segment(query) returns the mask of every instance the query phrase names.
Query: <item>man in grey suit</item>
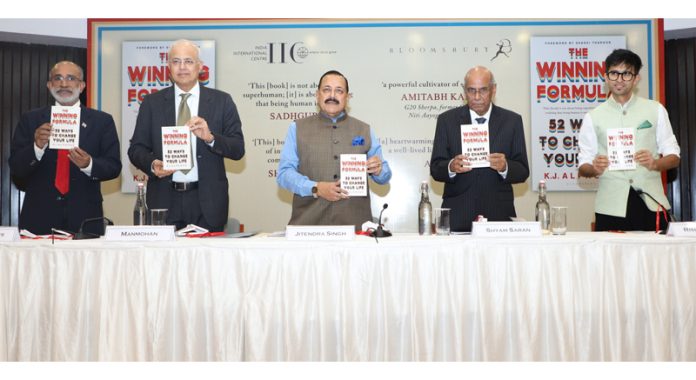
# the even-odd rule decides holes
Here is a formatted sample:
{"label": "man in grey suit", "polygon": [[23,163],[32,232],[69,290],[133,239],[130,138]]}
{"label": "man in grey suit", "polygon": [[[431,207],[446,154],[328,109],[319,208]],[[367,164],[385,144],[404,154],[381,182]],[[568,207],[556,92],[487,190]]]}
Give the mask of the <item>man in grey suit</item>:
{"label": "man in grey suit", "polygon": [[[168,208],[167,224],[175,225],[177,229],[192,223],[212,231],[222,231],[227,220],[229,203],[228,185],[223,158],[238,160],[244,156],[244,143],[240,120],[236,106],[229,94],[199,85],[198,78],[202,66],[198,46],[187,40],[177,40],[170,48],[168,65],[173,86],[149,95],[144,98],[139,111],[134,132],[128,152],[129,158],[133,165],[148,175],[147,202],[150,208]],[[163,170],[161,126],[186,125],[192,133],[193,168],[189,171]]]}
{"label": "man in grey suit", "polygon": [[[446,111],[438,117],[430,166],[431,175],[436,181],[445,182],[442,207],[451,208],[450,224],[452,231],[471,231],[472,222],[479,214],[491,221],[507,221],[516,216],[512,184],[524,182],[529,177],[529,171],[522,120],[520,115],[492,104],[492,100],[496,93],[496,83],[492,72],[485,67],[477,66],[468,71],[464,80],[464,89],[467,105]],[[468,155],[462,153],[461,125],[473,123],[488,124],[489,132],[490,155],[488,157],[490,168],[471,168]]]}

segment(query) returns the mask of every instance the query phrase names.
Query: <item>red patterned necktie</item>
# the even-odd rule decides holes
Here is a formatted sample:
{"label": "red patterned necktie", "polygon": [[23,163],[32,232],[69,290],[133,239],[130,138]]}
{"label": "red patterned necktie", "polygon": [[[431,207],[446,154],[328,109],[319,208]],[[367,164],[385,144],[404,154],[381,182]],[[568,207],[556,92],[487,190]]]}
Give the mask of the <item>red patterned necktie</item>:
{"label": "red patterned necktie", "polygon": [[65,149],[61,149],[57,151],[58,158],[56,167],[55,186],[62,195],[64,195],[69,192],[70,162],[68,156],[69,150]]}

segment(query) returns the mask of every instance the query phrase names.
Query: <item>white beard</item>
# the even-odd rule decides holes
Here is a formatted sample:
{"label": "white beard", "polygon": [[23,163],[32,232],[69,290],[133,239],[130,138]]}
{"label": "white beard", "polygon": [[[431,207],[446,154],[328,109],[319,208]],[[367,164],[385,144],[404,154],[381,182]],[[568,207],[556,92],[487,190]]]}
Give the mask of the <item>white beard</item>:
{"label": "white beard", "polygon": [[62,96],[57,92],[61,89],[51,88],[50,91],[52,95],[57,102],[61,104],[73,104],[79,99],[80,93],[78,90],[71,90],[72,94],[68,96]]}

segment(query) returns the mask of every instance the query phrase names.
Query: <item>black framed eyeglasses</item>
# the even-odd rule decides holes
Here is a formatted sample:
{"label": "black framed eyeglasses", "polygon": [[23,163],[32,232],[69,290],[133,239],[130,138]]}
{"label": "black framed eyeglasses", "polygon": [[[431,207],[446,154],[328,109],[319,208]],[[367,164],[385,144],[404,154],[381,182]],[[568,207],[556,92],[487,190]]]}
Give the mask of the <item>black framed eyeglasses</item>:
{"label": "black framed eyeglasses", "polygon": [[636,75],[632,72],[628,71],[623,72],[615,71],[608,71],[607,74],[608,79],[614,81],[618,80],[619,77],[621,77],[623,81],[631,81],[635,76]]}

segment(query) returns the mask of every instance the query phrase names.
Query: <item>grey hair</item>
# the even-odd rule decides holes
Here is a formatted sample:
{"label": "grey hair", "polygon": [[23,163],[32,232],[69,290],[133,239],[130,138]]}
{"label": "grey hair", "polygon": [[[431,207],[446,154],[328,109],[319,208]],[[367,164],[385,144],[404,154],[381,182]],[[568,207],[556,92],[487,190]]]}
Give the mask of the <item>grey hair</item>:
{"label": "grey hair", "polygon": [[182,46],[190,46],[195,48],[196,50],[197,56],[197,60],[200,61],[200,47],[191,41],[186,39],[180,39],[172,43],[169,50],[169,56],[171,56],[172,52],[175,47]]}

